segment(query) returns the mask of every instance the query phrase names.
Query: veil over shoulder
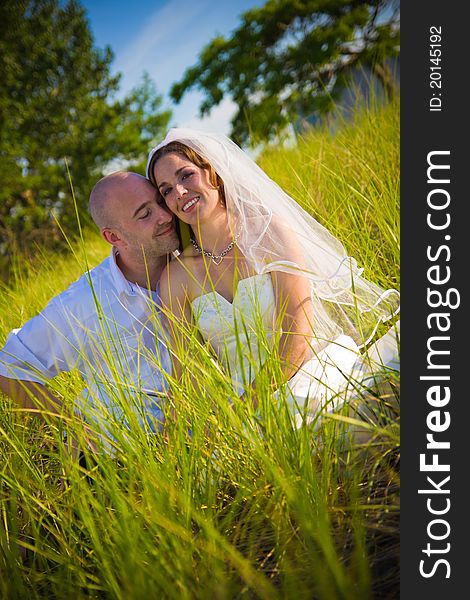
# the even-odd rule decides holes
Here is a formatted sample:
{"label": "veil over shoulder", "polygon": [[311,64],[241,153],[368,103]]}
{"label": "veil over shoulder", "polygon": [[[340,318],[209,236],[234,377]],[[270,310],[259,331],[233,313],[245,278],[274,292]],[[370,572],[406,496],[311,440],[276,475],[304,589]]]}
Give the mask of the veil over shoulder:
{"label": "veil over shoulder", "polygon": [[229,221],[237,245],[257,273],[276,271],[299,274],[308,278],[311,283],[313,305],[312,326],[315,336],[320,343],[329,341],[342,334],[352,337],[359,347],[367,344],[374,334],[379,324],[388,320],[399,312],[399,292],[394,289],[385,290],[362,276],[363,269],[359,268],[355,259],[348,255],[342,243],[286,193],[242,150],[226,136],[187,128],[172,128],[162,142],[150,152],[147,165],[147,178],[153,166],[153,156],[158,149],[174,141],[181,142],[194,150],[208,161],[223,180]]}

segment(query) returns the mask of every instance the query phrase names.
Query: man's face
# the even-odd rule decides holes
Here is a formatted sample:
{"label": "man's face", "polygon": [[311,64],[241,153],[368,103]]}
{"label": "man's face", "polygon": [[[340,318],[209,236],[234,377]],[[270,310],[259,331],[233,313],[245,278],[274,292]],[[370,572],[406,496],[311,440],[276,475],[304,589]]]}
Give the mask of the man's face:
{"label": "man's face", "polygon": [[148,181],[132,181],[123,183],[121,190],[113,208],[113,215],[121,238],[124,243],[121,249],[135,258],[142,260],[145,253],[145,261],[150,261],[168,254],[178,248],[179,240],[175,228],[173,216],[164,204],[160,205],[158,201],[159,195],[153,186]]}

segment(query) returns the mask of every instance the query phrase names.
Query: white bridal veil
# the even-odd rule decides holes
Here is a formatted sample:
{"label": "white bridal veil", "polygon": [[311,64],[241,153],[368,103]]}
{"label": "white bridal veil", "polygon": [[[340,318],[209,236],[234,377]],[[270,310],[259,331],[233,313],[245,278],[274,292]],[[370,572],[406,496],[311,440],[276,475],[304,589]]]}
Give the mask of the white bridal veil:
{"label": "white bridal veil", "polygon": [[211,164],[223,181],[230,225],[238,247],[250,262],[257,273],[269,272],[276,270],[302,274],[311,281],[314,308],[313,321],[313,330],[319,341],[330,341],[342,333],[351,336],[360,347],[366,344],[373,335],[379,323],[389,319],[399,311],[399,292],[393,289],[385,290],[362,277],[362,269],[358,268],[355,258],[348,256],[342,244],[260,169],[254,161],[226,136],[185,128],[172,128],[162,142],[150,152],[147,165],[147,177],[151,180],[150,171],[153,167],[152,157],[158,149],[174,141],[181,142],[194,150]]}

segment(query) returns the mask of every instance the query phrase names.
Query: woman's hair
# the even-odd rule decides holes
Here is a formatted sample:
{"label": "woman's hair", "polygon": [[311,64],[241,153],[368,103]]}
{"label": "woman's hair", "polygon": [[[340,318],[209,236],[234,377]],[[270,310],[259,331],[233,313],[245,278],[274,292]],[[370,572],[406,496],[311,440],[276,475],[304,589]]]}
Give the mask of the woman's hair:
{"label": "woman's hair", "polygon": [[[163,156],[172,153],[179,154],[191,162],[198,167],[208,171],[209,179],[210,183],[219,190],[219,196],[225,207],[226,201],[225,197],[224,184],[222,179],[215,171],[210,163],[191,148],[180,142],[174,141],[160,148],[154,153],[148,166],[148,175],[152,184],[158,189],[154,174],[155,163]],[[162,200],[164,200],[162,195]]]}

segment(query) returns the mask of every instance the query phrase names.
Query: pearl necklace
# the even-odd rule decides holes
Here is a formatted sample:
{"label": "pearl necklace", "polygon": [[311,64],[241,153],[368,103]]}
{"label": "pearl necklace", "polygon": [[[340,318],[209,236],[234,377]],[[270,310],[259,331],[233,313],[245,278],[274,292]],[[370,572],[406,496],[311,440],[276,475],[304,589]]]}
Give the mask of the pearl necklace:
{"label": "pearl necklace", "polygon": [[202,254],[207,257],[210,258],[215,265],[220,265],[220,264],[224,258],[236,244],[240,234],[238,234],[235,239],[231,241],[229,245],[219,254],[214,254],[208,251],[202,249],[195,240],[191,236],[190,240],[193,246],[198,253]]}

